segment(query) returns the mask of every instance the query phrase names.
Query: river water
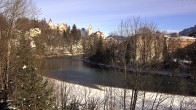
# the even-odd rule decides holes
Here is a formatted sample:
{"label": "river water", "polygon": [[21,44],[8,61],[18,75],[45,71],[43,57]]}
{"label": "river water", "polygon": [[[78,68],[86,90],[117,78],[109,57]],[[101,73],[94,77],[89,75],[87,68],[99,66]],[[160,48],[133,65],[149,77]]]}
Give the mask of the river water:
{"label": "river water", "polygon": [[[125,82],[123,77],[123,73],[121,72],[108,69],[103,69],[97,68],[83,61],[82,61],[80,56],[66,56],[62,57],[57,57],[47,58],[45,62],[45,66],[47,70],[48,76],[53,78],[67,82],[74,83],[87,86],[94,88],[97,86],[95,85],[101,85],[113,87],[117,87],[124,88]],[[191,79],[179,78],[175,78],[167,76],[163,76],[153,75],[149,77],[143,76],[142,74],[142,78],[140,79],[144,81],[143,86],[144,89],[145,87],[147,91],[163,92],[176,94],[195,95],[196,87],[196,81]],[[132,88],[132,87],[131,83],[126,85],[128,88]],[[134,80],[134,78],[130,78],[128,82],[131,82],[131,80]]]}
{"label": "river water", "polygon": [[93,67],[87,63],[86,63],[83,61],[82,61],[80,56],[66,56],[62,57],[58,57],[48,58],[45,63],[48,70],[48,75],[53,78],[68,82],[75,83],[92,87],[94,87],[94,85],[99,85],[116,86],[123,86],[123,78],[120,76],[123,75],[119,72],[117,72],[110,70],[102,69]]}

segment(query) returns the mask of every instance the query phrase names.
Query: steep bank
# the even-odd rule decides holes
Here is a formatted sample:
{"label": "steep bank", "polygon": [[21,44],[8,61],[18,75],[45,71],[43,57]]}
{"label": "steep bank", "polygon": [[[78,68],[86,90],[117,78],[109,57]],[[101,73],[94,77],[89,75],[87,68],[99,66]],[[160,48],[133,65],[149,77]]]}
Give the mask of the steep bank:
{"label": "steep bank", "polygon": [[[126,92],[127,94],[125,98],[123,93],[125,89],[117,88],[113,87],[109,87],[97,85],[96,86],[98,89],[88,87],[76,84],[69,83],[50,78],[47,78],[49,82],[50,85],[53,86],[54,90],[54,95],[56,98],[56,106],[60,108],[61,108],[65,101],[67,106],[68,106],[75,101],[78,103],[78,108],[83,109],[86,105],[86,108],[90,104],[94,105],[95,109],[96,110],[102,110],[106,108],[115,109],[119,110],[123,109],[123,104],[124,98],[126,101],[127,109],[129,109],[130,100],[130,96],[132,92],[132,90],[127,88]],[[150,109],[154,108],[161,109],[168,109],[177,110],[181,109],[192,110],[196,108],[196,97],[192,97],[179,95],[174,95],[161,93],[149,92],[139,91],[138,99],[137,102],[136,106],[136,110],[141,110],[143,101],[144,101],[144,109]],[[143,97],[145,92],[145,98]]]}

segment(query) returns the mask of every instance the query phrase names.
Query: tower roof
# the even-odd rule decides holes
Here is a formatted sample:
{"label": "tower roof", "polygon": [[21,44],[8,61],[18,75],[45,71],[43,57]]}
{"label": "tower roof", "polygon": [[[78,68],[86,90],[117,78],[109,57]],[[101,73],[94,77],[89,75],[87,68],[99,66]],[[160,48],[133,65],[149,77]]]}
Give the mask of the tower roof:
{"label": "tower roof", "polygon": [[52,22],[51,18],[49,21],[50,22]]}
{"label": "tower roof", "polygon": [[90,23],[89,28],[92,28],[92,25]]}

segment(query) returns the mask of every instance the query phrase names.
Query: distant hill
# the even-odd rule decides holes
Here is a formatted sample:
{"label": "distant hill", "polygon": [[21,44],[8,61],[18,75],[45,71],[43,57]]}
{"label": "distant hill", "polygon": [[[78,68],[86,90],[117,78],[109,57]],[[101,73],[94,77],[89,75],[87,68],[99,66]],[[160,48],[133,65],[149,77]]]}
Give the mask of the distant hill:
{"label": "distant hill", "polygon": [[178,33],[182,36],[192,36],[196,37],[196,25],[193,27],[191,27],[183,30]]}
{"label": "distant hill", "polygon": [[121,36],[115,35],[117,36],[108,36],[108,39],[110,37],[119,41],[122,41],[127,39],[127,37]]}

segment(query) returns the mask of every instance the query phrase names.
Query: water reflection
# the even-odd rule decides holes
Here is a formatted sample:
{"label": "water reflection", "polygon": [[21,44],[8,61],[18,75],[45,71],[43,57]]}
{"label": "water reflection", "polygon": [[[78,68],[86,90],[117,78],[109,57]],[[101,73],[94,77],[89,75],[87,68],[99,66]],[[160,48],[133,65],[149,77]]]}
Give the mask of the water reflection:
{"label": "water reflection", "polygon": [[58,79],[69,82],[83,84],[87,85],[91,84],[108,85],[114,86],[118,86],[122,85],[122,80],[120,76],[119,77],[120,73],[118,72],[116,72],[108,70],[99,69],[90,67],[90,66],[82,61],[80,56],[75,57],[69,56],[65,56],[67,57],[60,57],[50,58],[46,60],[45,65],[48,70],[48,73],[49,77],[57,78]]}
{"label": "water reflection", "polygon": [[[92,87],[96,87],[96,85],[103,85],[115,87],[119,87],[124,88],[125,86],[129,88],[131,88],[134,86],[133,82],[135,79],[134,75],[132,73],[128,74],[129,79],[125,82],[124,78],[122,76],[124,75],[121,72],[112,70],[100,69],[96,68],[89,64],[82,61],[80,56],[73,56],[75,57],[70,56],[66,56],[64,57],[60,57],[48,58],[45,62],[45,68],[47,68],[48,72],[48,76],[54,78],[64,81],[68,82],[75,83]],[[182,78],[163,76],[153,75],[140,75],[140,83],[142,84],[141,89],[145,89],[147,91],[151,91],[162,92],[178,94],[192,95],[196,95],[196,81],[192,79],[188,79]]]}

